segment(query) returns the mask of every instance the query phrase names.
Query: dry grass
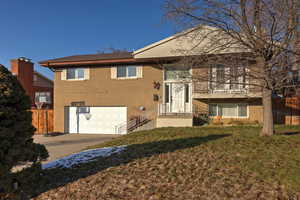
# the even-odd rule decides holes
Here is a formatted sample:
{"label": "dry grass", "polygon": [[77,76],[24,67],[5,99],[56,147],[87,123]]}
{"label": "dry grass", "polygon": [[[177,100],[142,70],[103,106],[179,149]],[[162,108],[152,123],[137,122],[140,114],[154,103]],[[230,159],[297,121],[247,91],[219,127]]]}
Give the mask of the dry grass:
{"label": "dry grass", "polygon": [[128,199],[132,200],[153,199],[247,199],[299,199],[300,185],[300,127],[286,127],[280,126],[276,128],[277,134],[272,137],[258,137],[259,127],[229,127],[215,128],[211,127],[189,128],[165,128],[129,134],[115,139],[111,141],[91,148],[108,146],[129,145],[127,150],[121,154],[106,158],[101,158],[92,163],[81,165],[73,169],[64,169],[48,170],[35,181],[31,181],[23,184],[23,188],[32,195],[36,195],[36,199]]}

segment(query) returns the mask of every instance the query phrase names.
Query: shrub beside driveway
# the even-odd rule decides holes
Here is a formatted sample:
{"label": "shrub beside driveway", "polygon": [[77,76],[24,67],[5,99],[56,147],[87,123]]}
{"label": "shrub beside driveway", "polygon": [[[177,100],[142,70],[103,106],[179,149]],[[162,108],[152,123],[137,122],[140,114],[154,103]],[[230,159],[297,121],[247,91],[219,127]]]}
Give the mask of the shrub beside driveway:
{"label": "shrub beside driveway", "polygon": [[33,195],[36,195],[35,199],[146,199],[288,199],[299,198],[300,187],[300,127],[277,127],[277,134],[273,137],[258,137],[259,127],[229,127],[215,128],[204,127],[200,128],[166,128],[129,134],[90,148],[109,146],[129,145],[123,153],[104,158],[100,158],[96,161],[84,164],[71,169],[56,169],[44,171],[43,176],[39,178],[39,184],[26,185],[25,189]]}

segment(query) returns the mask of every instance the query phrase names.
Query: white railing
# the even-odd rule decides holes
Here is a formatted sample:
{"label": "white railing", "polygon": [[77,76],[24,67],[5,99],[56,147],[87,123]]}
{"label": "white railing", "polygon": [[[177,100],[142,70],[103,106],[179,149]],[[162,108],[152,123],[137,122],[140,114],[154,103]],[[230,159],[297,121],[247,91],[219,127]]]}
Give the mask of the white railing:
{"label": "white railing", "polygon": [[220,89],[222,90],[216,89],[209,89],[209,93],[221,93],[236,94],[243,94],[248,93],[249,90],[245,88],[240,88],[242,89]]}
{"label": "white railing", "polygon": [[170,103],[161,103],[159,104],[158,105],[158,115],[161,116],[163,115],[186,114],[192,113],[192,107],[191,103],[183,103],[185,104],[181,106],[183,107],[177,108],[172,108],[172,104]]}

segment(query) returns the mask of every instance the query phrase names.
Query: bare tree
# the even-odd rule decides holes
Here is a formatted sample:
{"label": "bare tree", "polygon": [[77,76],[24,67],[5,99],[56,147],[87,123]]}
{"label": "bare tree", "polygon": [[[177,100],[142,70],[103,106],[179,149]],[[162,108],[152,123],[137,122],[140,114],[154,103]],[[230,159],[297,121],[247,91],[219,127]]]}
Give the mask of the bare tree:
{"label": "bare tree", "polygon": [[[292,74],[298,74],[299,58],[299,27],[300,0],[166,0],[166,16],[185,29],[193,27],[193,33],[182,32],[184,36],[189,37],[190,41],[194,46],[193,47],[182,51],[182,56],[186,55],[188,62],[192,63],[196,66],[202,63],[212,63],[219,59],[237,69],[227,73],[220,80],[212,79],[212,73],[204,75],[195,75],[194,79],[209,81],[213,84],[223,84],[228,81],[232,84],[240,84],[250,87],[259,88],[262,92],[263,114],[263,128],[261,132],[261,136],[268,136],[273,135],[274,129],[272,106],[272,95],[277,92],[287,88],[295,87],[295,83],[291,80]],[[243,75],[246,81],[235,81]]]}

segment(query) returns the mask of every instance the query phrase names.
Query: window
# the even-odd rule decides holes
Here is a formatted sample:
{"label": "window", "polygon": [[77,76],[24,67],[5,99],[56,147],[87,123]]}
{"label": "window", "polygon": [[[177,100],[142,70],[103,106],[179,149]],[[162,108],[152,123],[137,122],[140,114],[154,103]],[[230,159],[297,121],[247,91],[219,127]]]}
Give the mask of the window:
{"label": "window", "polygon": [[189,84],[185,84],[185,103],[189,103],[190,98],[189,97],[189,92],[190,94],[189,89]]}
{"label": "window", "polygon": [[230,81],[230,89],[238,89],[245,88],[246,80],[246,67],[234,66],[233,65],[230,69],[231,76]]}
{"label": "window", "polygon": [[167,84],[165,86],[165,103],[170,103],[170,97],[169,99],[170,95],[170,86],[171,85]]}
{"label": "window", "polygon": [[213,104],[209,104],[209,116],[217,116],[218,115],[217,112],[217,105]]}
{"label": "window", "polygon": [[126,77],[126,67],[117,67],[117,76],[118,78],[122,77]]}
{"label": "window", "polygon": [[189,79],[191,77],[190,70],[189,68],[185,67],[166,67],[165,70],[165,80],[180,80]]}
{"label": "window", "polygon": [[212,65],[210,69],[210,87],[211,89],[220,90],[236,90],[240,89],[245,88],[246,78],[246,67],[237,65],[231,66],[227,66],[220,64],[215,64],[217,65]]}
{"label": "window", "polygon": [[51,96],[50,92],[35,92],[35,100],[36,102],[51,103]]}
{"label": "window", "polygon": [[238,116],[241,117],[247,117],[248,113],[247,109],[247,105],[241,104],[243,105],[239,105],[238,110],[239,108],[238,113],[239,111]]}
{"label": "window", "polygon": [[66,78],[69,80],[80,80],[84,79],[84,68],[68,68],[67,70],[67,74]]}
{"label": "window", "polygon": [[230,81],[231,85],[230,84],[230,89],[237,89],[239,88],[239,84],[236,83],[239,83],[239,68],[237,67],[233,67],[235,66],[231,67],[230,71],[231,73],[231,77]]}
{"label": "window", "polygon": [[237,113],[237,106],[234,104],[222,104],[224,105],[219,105],[219,112],[220,116],[225,117],[236,117]]}
{"label": "window", "polygon": [[128,66],[127,69],[128,73],[128,77],[136,77],[137,73],[136,71],[136,67],[134,66]]}
{"label": "window", "polygon": [[223,65],[216,65],[216,81],[217,89],[224,89],[225,85],[225,66]]}
{"label": "window", "polygon": [[117,67],[117,78],[126,78],[137,77],[137,70],[136,66],[120,66],[122,67]]}
{"label": "window", "polygon": [[248,106],[245,104],[209,104],[209,116],[221,116],[225,118],[240,118],[247,117],[248,115]]}

